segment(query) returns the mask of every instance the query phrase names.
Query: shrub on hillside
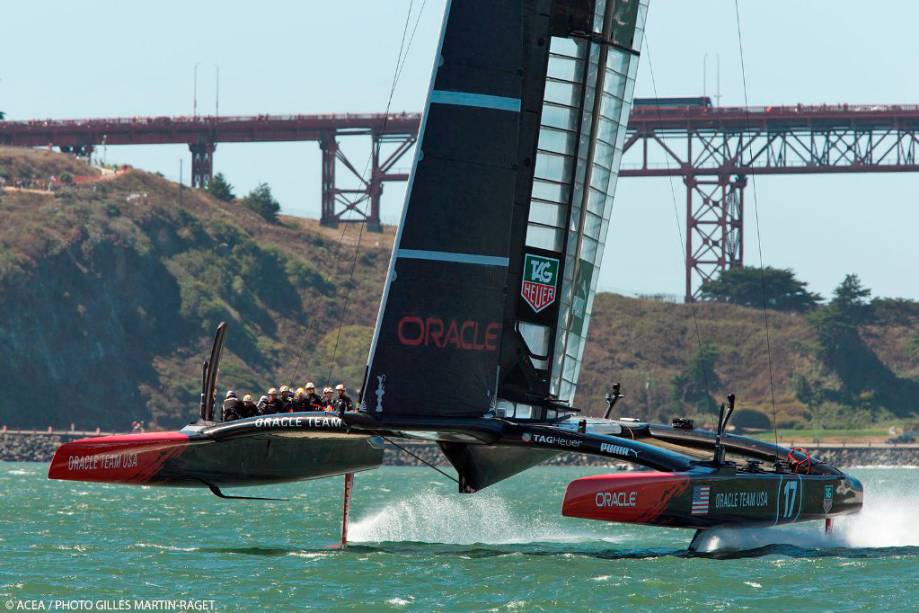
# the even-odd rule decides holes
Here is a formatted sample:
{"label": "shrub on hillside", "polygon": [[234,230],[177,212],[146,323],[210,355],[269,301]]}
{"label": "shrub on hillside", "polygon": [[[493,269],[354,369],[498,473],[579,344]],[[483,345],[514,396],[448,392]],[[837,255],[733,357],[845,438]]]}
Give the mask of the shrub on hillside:
{"label": "shrub on hillside", "polygon": [[757,430],[768,430],[772,429],[772,424],[770,419],[766,414],[754,409],[737,409],[732,416],[731,423],[739,429],[744,430],[754,429]]}
{"label": "shrub on hillside", "polygon": [[901,325],[914,325],[919,322],[919,301],[907,299],[895,298],[873,298],[870,304],[870,308],[875,322],[882,324]]}
{"label": "shrub on hillside", "polygon": [[227,202],[231,202],[236,198],[231,184],[226,179],[222,173],[217,173],[209,182],[205,190],[212,196],[220,200]]}
{"label": "shrub on hillside", "polygon": [[672,399],[679,409],[689,404],[695,411],[701,413],[717,413],[717,404],[711,394],[711,390],[720,387],[720,380],[715,370],[715,365],[719,357],[717,349],[710,343],[706,342],[701,344],[695,351],[682,371],[672,379],[673,393]]}
{"label": "shrub on hillside", "polygon": [[241,200],[242,204],[261,216],[267,221],[272,223],[277,221],[277,216],[280,211],[280,203],[274,198],[270,188],[266,183],[260,183],[257,187],[252,190],[248,195]]}

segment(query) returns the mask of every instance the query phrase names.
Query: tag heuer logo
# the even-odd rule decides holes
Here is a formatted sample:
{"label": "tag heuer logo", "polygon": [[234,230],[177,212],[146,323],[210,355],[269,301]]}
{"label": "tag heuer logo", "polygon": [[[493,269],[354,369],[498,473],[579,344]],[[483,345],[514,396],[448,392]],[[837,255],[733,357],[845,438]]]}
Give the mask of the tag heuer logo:
{"label": "tag heuer logo", "polygon": [[521,294],[526,303],[530,305],[533,310],[538,313],[555,302],[557,289],[557,278],[559,266],[559,259],[527,254],[525,256]]}
{"label": "tag heuer logo", "polygon": [[833,493],[834,487],[831,485],[824,485],[824,494],[823,507],[824,513],[828,513],[832,509],[833,503]]}

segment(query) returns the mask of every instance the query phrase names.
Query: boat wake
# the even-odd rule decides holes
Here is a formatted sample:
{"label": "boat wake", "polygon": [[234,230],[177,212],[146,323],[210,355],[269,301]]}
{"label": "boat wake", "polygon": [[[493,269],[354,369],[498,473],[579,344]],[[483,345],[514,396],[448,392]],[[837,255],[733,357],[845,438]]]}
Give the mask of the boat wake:
{"label": "boat wake", "polygon": [[504,499],[494,493],[482,492],[472,496],[449,495],[427,492],[387,505],[381,510],[352,522],[349,532],[349,540],[357,543],[418,542],[457,545],[489,544],[502,545],[542,542],[550,543],[595,542],[600,540],[619,542],[616,538],[600,537],[594,532],[574,532],[568,527],[536,518],[521,517],[519,512],[512,509]]}
{"label": "boat wake", "polygon": [[[447,545],[515,545],[528,543],[567,544],[604,542],[628,546],[627,537],[580,530],[566,520],[554,521],[522,515],[497,494],[482,492],[473,496],[460,496],[426,492],[388,505],[376,512],[352,521],[349,535],[351,543],[425,543]],[[787,555],[792,557],[830,555],[850,556],[863,549],[859,556],[890,555],[919,548],[919,531],[914,530],[919,521],[919,501],[889,495],[870,498],[860,514],[836,519],[833,534],[825,534],[821,523],[816,522],[772,528],[716,529],[708,532],[697,553],[705,556],[762,555]],[[684,555],[686,550],[590,551],[602,557]],[[546,554],[559,554],[554,546]],[[686,530],[687,546],[692,532]]]}
{"label": "boat wake", "polygon": [[919,532],[915,528],[919,520],[919,501],[910,498],[889,495],[881,497],[868,497],[860,513],[836,519],[833,532],[829,535],[823,532],[822,525],[817,522],[806,523],[802,525],[755,529],[717,529],[708,532],[698,551],[703,554],[727,551],[751,550],[785,545],[807,549],[866,549],[912,547],[919,547]]}

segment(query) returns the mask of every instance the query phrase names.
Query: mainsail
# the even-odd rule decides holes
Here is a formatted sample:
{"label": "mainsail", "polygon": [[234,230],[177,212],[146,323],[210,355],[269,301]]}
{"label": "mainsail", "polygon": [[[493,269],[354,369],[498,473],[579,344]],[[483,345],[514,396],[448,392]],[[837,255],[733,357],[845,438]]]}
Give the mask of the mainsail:
{"label": "mainsail", "polygon": [[631,101],[647,0],[455,0],[448,3],[409,188],[385,286],[362,393],[363,409],[379,416],[474,417],[493,410],[510,416],[542,418],[550,408],[573,402]]}

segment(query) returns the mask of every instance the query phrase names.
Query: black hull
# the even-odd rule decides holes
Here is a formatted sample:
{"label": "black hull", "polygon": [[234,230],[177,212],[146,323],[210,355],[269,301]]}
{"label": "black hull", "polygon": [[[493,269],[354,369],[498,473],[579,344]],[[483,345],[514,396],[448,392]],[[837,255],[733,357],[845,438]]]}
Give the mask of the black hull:
{"label": "black hull", "polygon": [[179,432],[148,433],[83,439],[62,445],[57,451],[49,469],[49,478],[57,479],[184,487],[227,487],[263,485],[320,478],[378,468],[383,458],[383,445],[379,437],[350,433],[339,418],[326,413],[294,413],[267,416],[216,424],[193,424]]}

